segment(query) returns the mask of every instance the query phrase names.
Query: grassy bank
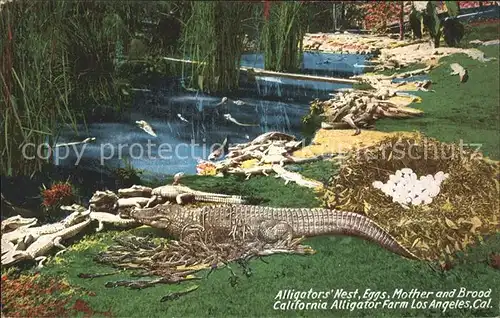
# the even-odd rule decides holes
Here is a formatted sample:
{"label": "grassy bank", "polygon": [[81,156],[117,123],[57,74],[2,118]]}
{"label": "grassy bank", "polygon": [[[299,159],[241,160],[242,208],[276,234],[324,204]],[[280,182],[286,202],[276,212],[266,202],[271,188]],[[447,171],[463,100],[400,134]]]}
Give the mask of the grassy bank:
{"label": "grassy bank", "polygon": [[[228,280],[231,276],[228,269],[220,269],[199,282],[200,289],[175,301],[162,303],[160,298],[170,292],[184,289],[194,284],[186,283],[172,286],[162,285],[142,290],[132,290],[124,288],[109,289],[104,287],[105,282],[112,280],[129,279],[128,273],[89,280],[76,277],[80,273],[104,273],[114,271],[110,268],[94,263],[93,258],[98,252],[110,244],[113,236],[127,234],[122,232],[106,232],[101,234],[91,234],[75,245],[62,258],[52,261],[42,270],[42,274],[66,277],[68,282],[91,292],[82,298],[93,310],[103,312],[110,310],[115,316],[167,317],[178,316],[188,317],[201,316],[336,316],[369,317],[431,316],[440,314],[438,309],[419,310],[415,309],[349,310],[331,309],[293,312],[274,310],[275,298],[279,291],[285,289],[325,291],[342,288],[351,291],[358,289],[362,293],[368,288],[378,291],[386,291],[391,295],[397,288],[437,291],[465,287],[471,290],[486,290],[492,288],[492,308],[471,310],[467,309],[446,311],[444,316],[462,317],[469,316],[492,316],[499,313],[496,303],[499,297],[500,273],[488,265],[486,259],[491,252],[500,250],[500,235],[476,249],[468,256],[460,259],[461,264],[444,273],[432,269],[425,263],[406,260],[383,249],[374,244],[356,238],[336,237],[323,237],[306,240],[318,253],[311,256],[274,256],[264,259],[267,263],[257,260],[250,262],[253,275],[247,278],[236,264],[232,267],[239,277],[238,284],[233,287]],[[312,191],[293,185],[284,185],[282,180],[269,177],[256,177],[244,182],[237,178],[186,177],[184,183],[190,187],[204,189],[208,191],[222,191],[244,194],[259,197],[261,204],[274,206],[303,207],[319,206],[319,202]],[[330,163],[323,162],[301,166],[301,172],[306,176],[324,180],[336,170]],[[149,233],[146,228],[128,231],[138,235]],[[329,308],[334,299],[328,298]],[[205,278],[207,271],[198,274]]]}
{"label": "grassy bank", "polygon": [[[400,120],[394,119],[384,119],[377,122],[376,126],[378,131],[411,131],[418,130],[430,137],[436,138],[445,142],[457,142],[461,140],[466,144],[481,144],[480,150],[486,155],[496,159],[500,158],[499,134],[500,130],[500,105],[499,78],[498,74],[499,64],[499,46],[480,47],[487,57],[495,57],[498,59],[484,63],[470,58],[463,54],[454,55],[440,59],[441,66],[430,72],[429,76],[432,81],[432,88],[435,92],[418,92],[414,93],[422,98],[422,103],[411,105],[424,111],[424,117]],[[458,76],[449,76],[451,70],[449,66],[452,63],[458,63],[468,69],[470,79],[465,83],[459,83]]]}

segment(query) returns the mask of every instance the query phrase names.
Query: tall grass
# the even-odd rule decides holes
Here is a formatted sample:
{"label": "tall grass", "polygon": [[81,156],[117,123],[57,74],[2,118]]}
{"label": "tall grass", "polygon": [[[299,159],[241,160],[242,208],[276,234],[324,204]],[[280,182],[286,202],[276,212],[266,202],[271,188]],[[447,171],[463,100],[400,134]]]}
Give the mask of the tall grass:
{"label": "tall grass", "polygon": [[246,2],[232,1],[190,1],[190,16],[183,30],[183,45],[184,57],[201,63],[191,64],[191,85],[210,92],[224,92],[233,90],[238,87],[240,57],[243,50],[243,41],[244,37],[243,22],[244,18],[248,16],[251,8],[250,4]]}
{"label": "tall grass", "polygon": [[302,58],[302,44],[303,38],[306,28],[306,23],[304,5],[302,2],[294,1],[273,1],[270,8],[269,17],[265,17],[261,27],[261,49],[264,53],[264,61],[266,69],[276,71],[294,71],[299,68]]}
{"label": "tall grass", "polygon": [[[2,108],[0,126],[3,136],[0,141],[1,158],[0,162],[2,175],[30,174],[41,169],[44,162],[43,157],[51,155],[44,148],[35,148],[57,135],[58,125],[63,122],[76,126],[76,115],[70,110],[69,97],[75,87],[70,82],[71,73],[68,61],[68,55],[60,39],[61,32],[55,32],[54,23],[64,18],[67,2],[15,2],[5,5],[1,12],[2,29],[8,32],[2,32],[1,44],[2,60],[7,61],[2,64],[1,81],[3,94],[1,100]],[[39,11],[37,15],[27,15],[35,9]]]}
{"label": "tall grass", "polygon": [[19,1],[3,4],[0,13],[1,22],[0,50],[2,65],[0,76],[0,85],[2,90],[0,127],[2,134],[0,141],[0,167],[2,175],[30,175],[41,170],[45,163],[50,163],[51,157],[47,147],[43,148],[43,143],[54,145],[61,129],[68,126],[77,131],[77,123],[85,120],[84,114],[88,114],[93,107],[103,105],[119,112],[130,97],[124,89],[127,85],[127,78],[116,78],[118,65],[116,55],[118,44],[127,47],[132,39],[140,32],[144,20],[168,6],[165,2],[154,2],[142,6],[138,3],[109,2],[93,0],[87,1]]}

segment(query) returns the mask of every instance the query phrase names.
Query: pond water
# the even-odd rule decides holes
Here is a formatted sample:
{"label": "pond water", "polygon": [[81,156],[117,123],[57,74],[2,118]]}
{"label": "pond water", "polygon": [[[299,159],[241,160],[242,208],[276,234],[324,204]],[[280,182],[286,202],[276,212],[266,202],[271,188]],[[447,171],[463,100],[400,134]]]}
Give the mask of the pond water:
{"label": "pond water", "polygon": [[[79,135],[69,129],[63,131],[58,143],[78,141],[88,137],[96,137],[96,142],[59,150],[55,155],[56,164],[66,167],[74,165],[96,171],[103,171],[103,166],[110,168],[123,166],[126,160],[135,168],[143,170],[146,177],[151,176],[159,178],[182,171],[187,174],[195,174],[198,160],[207,158],[212,146],[222,142],[227,135],[231,143],[245,142],[267,131],[279,131],[295,135],[302,139],[302,117],[308,113],[309,102],[315,98],[329,98],[329,94],[341,88],[350,88],[351,84],[337,84],[324,82],[271,77],[257,77],[253,81],[242,75],[240,89],[231,96],[226,96],[231,100],[241,100],[245,104],[239,105],[230,102],[218,106],[223,96],[211,96],[198,92],[191,92],[183,89],[179,78],[166,78],[160,83],[155,83],[147,87],[150,91],[138,92],[132,109],[125,121],[87,123],[87,132],[82,125]],[[316,53],[305,52],[301,73],[346,78],[363,72],[362,65],[369,56]],[[259,54],[247,54],[242,57],[241,66],[263,68],[263,56]],[[153,137],[142,130],[134,123],[138,120],[144,120],[152,126],[158,137]],[[228,113],[239,122],[256,126],[240,126],[225,119],[223,115]],[[180,120],[179,115],[187,121]]]}

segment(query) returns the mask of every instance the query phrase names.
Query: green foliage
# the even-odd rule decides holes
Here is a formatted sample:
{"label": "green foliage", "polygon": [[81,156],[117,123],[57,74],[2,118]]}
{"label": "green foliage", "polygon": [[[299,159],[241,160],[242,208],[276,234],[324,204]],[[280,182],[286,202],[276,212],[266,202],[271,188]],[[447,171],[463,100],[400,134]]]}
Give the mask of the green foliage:
{"label": "green foliage", "polygon": [[445,1],[445,3],[447,10],[448,16],[453,17],[455,17],[459,15],[460,13],[460,7],[458,1]]}
{"label": "green foliage", "polygon": [[117,181],[117,187],[130,187],[135,184],[140,184],[141,180],[140,176],[142,175],[143,171],[134,168],[129,158],[123,160],[124,162],[124,167],[117,168],[112,171]]}
{"label": "green foliage", "polygon": [[320,126],[323,119],[322,114],[324,113],[324,109],[322,108],[320,103],[318,99],[316,99],[310,103],[309,113],[302,118],[302,132],[306,137],[307,141],[311,140],[314,134]]}
{"label": "green foliage", "polygon": [[268,20],[263,22],[261,32],[261,47],[264,54],[265,69],[282,72],[292,72],[297,70],[300,66],[302,58],[302,41],[306,29],[304,25],[305,23],[304,5],[302,2],[290,1],[284,2],[271,2],[270,15]]}
{"label": "green foliage", "polygon": [[434,47],[439,47],[441,36],[442,31],[441,30],[441,23],[437,11],[435,4],[431,1],[428,1],[426,11],[423,17],[423,23],[426,27],[430,35],[434,42]]}
{"label": "green foliage", "polygon": [[424,27],[429,33],[433,41],[435,48],[439,47],[442,35],[444,35],[444,39],[448,46],[454,47],[458,45],[464,34],[464,27],[458,20],[454,19],[461,12],[457,1],[446,1],[447,13],[449,18],[442,24],[437,13],[435,2],[431,1],[427,1],[425,10],[421,11],[417,10],[414,6],[409,18],[410,26],[416,39],[422,37]]}
{"label": "green foliage", "polygon": [[450,18],[450,19],[444,21],[443,26],[443,31],[444,39],[446,43],[449,47],[457,47],[459,44],[464,35],[465,31],[465,29],[463,25],[459,20],[454,18]]}
{"label": "green foliage", "polygon": [[412,10],[409,16],[409,19],[410,27],[412,31],[415,38],[420,39],[422,38],[422,17],[423,19],[422,13],[414,9],[415,10]]}
{"label": "green foliage", "polygon": [[128,57],[129,60],[134,60],[141,59],[145,57],[147,53],[147,48],[143,41],[139,39],[135,38],[130,41],[130,47]]}

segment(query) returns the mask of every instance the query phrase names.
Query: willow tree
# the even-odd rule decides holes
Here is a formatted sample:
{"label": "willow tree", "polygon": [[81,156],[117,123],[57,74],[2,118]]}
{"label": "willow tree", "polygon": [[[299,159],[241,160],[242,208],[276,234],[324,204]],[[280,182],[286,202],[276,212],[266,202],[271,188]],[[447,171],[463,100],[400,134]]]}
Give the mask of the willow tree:
{"label": "willow tree", "polygon": [[243,21],[249,14],[250,4],[245,2],[231,1],[193,1],[189,2],[191,14],[183,29],[183,50],[186,57],[197,62],[191,64],[191,85],[210,92],[221,92],[230,91],[238,88],[240,59],[243,49],[244,32],[243,27]]}
{"label": "willow tree", "polygon": [[261,49],[264,54],[265,69],[276,71],[293,71],[299,69],[302,58],[302,43],[305,30],[305,13],[303,1],[284,1],[276,2],[266,1],[263,14],[264,20],[261,27]]}

